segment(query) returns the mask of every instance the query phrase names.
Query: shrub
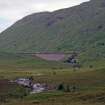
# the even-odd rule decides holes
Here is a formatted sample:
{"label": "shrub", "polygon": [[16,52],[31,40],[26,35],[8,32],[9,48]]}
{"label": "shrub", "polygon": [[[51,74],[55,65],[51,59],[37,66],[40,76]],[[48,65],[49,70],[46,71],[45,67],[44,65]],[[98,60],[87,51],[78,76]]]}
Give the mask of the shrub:
{"label": "shrub", "polygon": [[66,90],[65,89],[63,84],[59,84],[58,89],[56,90],[62,91]]}
{"label": "shrub", "polygon": [[67,84],[65,92],[66,91],[67,92],[71,92],[70,86],[68,85]]}
{"label": "shrub", "polygon": [[28,94],[29,90],[28,89],[21,86],[17,86],[16,88],[11,90],[11,91],[8,92],[9,97],[14,98],[20,98],[21,99]]}

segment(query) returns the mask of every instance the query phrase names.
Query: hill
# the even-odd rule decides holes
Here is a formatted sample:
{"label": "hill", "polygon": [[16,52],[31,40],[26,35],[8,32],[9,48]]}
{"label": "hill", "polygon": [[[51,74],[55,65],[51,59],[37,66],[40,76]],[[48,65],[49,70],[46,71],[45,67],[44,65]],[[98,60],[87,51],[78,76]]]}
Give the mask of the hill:
{"label": "hill", "polygon": [[80,58],[85,59],[87,58],[91,60],[95,60],[104,59],[105,57],[105,13],[104,15],[105,7],[105,0],[91,0],[90,2],[86,2],[74,7],[63,9],[57,11],[51,12],[47,12],[37,13],[29,15],[18,21],[13,25],[9,28],[0,34],[0,52],[18,53],[23,52],[27,52],[31,53],[38,52],[66,52],[75,51],[80,53]]}

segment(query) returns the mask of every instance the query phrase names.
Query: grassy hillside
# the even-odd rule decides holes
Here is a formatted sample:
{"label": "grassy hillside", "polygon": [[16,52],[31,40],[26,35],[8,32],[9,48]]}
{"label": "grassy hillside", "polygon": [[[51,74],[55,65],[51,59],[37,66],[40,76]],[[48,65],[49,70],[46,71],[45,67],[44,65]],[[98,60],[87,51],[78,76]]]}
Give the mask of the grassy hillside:
{"label": "grassy hillside", "polygon": [[49,68],[53,70],[56,69],[71,68],[71,67],[70,65],[65,63],[61,61],[50,61],[44,60],[38,57],[31,55],[24,54],[8,53],[0,53],[0,69],[11,71],[12,70],[22,70],[20,71],[35,69],[49,69]]}
{"label": "grassy hillside", "polygon": [[75,7],[59,10],[54,12],[50,12],[36,13],[23,18],[17,22],[11,27],[4,31],[0,36],[0,51],[9,52],[41,52],[46,51],[50,52],[54,51],[63,52],[76,51],[83,52],[89,56],[100,57],[105,57],[105,17],[104,19],[105,15],[104,13],[105,9],[105,1],[103,0],[92,0],[89,2],[87,2]]}
{"label": "grassy hillside", "polygon": [[[105,58],[105,13],[104,15],[105,7],[105,0],[92,0],[89,2],[87,2],[77,6],[52,12],[48,12],[36,13],[25,17],[17,22],[9,28],[0,34],[0,53],[2,52],[15,53],[26,52],[30,53],[41,52],[73,52],[73,51],[78,53],[78,57],[80,64],[88,66],[94,66],[99,65],[103,67],[104,66]],[[39,64],[35,62],[34,64]],[[10,58],[14,55],[12,54],[9,55],[13,55]]]}

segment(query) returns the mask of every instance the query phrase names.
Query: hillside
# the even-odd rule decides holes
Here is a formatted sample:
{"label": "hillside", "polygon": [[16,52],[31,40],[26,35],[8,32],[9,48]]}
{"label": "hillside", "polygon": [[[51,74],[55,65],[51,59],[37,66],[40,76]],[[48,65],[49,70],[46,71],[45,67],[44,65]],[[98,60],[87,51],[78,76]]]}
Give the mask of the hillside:
{"label": "hillside", "polygon": [[31,53],[36,52],[67,52],[74,51],[81,52],[81,53],[80,57],[85,58],[89,57],[94,59],[100,58],[104,58],[105,56],[105,13],[104,15],[105,7],[105,0],[91,0],[90,2],[86,2],[80,5],[74,7],[63,9],[56,11],[52,12],[48,12],[36,13],[25,17],[17,22],[9,28],[0,34],[0,52],[8,52],[12,53],[29,52]]}

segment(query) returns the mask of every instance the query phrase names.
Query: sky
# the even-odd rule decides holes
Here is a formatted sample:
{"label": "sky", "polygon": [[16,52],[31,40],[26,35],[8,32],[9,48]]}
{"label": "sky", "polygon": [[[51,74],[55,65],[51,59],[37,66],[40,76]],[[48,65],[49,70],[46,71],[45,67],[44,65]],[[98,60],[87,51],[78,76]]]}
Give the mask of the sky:
{"label": "sky", "polygon": [[47,11],[51,11],[58,10],[58,9],[71,7],[79,4],[83,2],[90,1],[88,0],[0,0],[0,32],[1,32],[10,26],[15,22],[20,19],[30,14],[38,12]]}

